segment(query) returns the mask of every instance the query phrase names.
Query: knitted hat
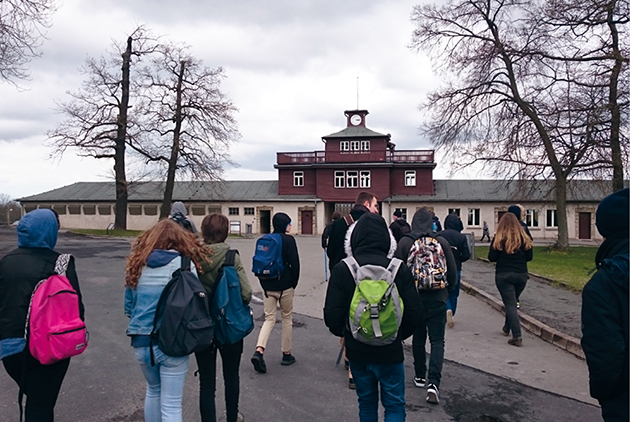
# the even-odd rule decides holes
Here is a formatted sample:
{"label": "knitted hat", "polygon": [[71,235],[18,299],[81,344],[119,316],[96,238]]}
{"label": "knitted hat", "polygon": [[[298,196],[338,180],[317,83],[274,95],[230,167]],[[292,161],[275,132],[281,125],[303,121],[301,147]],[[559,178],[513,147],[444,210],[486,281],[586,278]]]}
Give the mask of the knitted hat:
{"label": "knitted hat", "polygon": [[403,217],[402,216],[402,211],[400,209],[396,209],[394,213],[392,214],[395,216],[399,218]]}
{"label": "knitted hat", "polygon": [[519,206],[517,205],[512,205],[508,208],[508,212],[509,212],[515,215],[520,222],[521,216],[521,210]]}
{"label": "knitted hat", "polygon": [[625,188],[610,195],[603,199],[599,205],[596,212],[596,225],[599,232],[603,237],[609,237],[616,233],[625,234],[625,237],[628,237],[629,225],[629,189]]}

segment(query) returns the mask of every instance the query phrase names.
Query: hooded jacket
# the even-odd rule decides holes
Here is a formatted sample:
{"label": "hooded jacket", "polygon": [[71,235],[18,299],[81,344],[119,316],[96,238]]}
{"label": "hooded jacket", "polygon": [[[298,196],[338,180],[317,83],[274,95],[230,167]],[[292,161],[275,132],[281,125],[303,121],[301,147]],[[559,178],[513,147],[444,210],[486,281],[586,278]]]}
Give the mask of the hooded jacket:
{"label": "hooded jacket", "polygon": [[[227,253],[230,249],[229,245],[225,242],[208,245],[211,254],[202,263],[203,274],[200,275],[199,278],[209,296],[209,303],[213,303],[213,298],[216,284],[219,278],[219,273],[224,263]],[[251,301],[252,291],[249,281],[239,254],[237,253],[234,260],[234,266],[238,274],[241,288],[241,296],[244,303],[247,304]]]}
{"label": "hooded jacket", "polygon": [[[345,338],[346,354],[349,360],[358,362],[382,364],[394,364],[403,362],[404,358],[402,344],[402,340],[411,336],[421,318],[421,306],[411,273],[405,265],[401,265],[394,280],[404,307],[402,323],[395,341],[387,346],[372,346],[356,341],[349,330],[349,311],[356,284],[350,271],[345,263],[341,262],[334,267],[327,290],[324,309],[324,320],[326,325],[334,335]],[[345,241],[347,254],[354,257],[359,265],[373,264],[387,268],[395,251],[396,243],[383,218],[379,214],[365,213],[348,231]]]}
{"label": "hooded jacket", "polygon": [[293,236],[286,234],[286,230],[292,219],[285,213],[279,212],[274,215],[272,222],[275,234],[280,234],[282,238],[282,256],[285,269],[279,279],[259,279],[261,286],[264,291],[282,291],[291,288],[296,288],[299,280],[300,272],[300,261],[296,242]]}
{"label": "hooded jacket", "polygon": [[[18,236],[18,248],[10,252],[0,260],[0,342],[1,356],[5,357],[11,354],[20,352],[24,346],[24,331],[28,307],[33,289],[40,280],[45,279],[54,274],[54,268],[59,253],[53,250],[56,245],[58,229],[57,217],[50,209],[39,209],[27,213],[20,221],[17,228]],[[84,320],[84,309],[74,259],[70,259],[66,275],[72,286],[78,294],[80,317]],[[11,343],[14,347],[7,347]]]}
{"label": "hooded jacket", "polygon": [[[589,370],[589,378],[590,394],[600,402],[605,420],[628,420],[629,368],[628,338],[629,334],[629,251],[628,226],[628,202],[626,193],[625,203],[604,210],[606,202],[614,194],[606,198],[600,205],[597,212],[597,222],[598,230],[607,237],[598,250],[596,257],[597,272],[585,286],[582,293],[582,337],[581,342]],[[608,215],[599,216],[608,212],[619,214],[616,220],[611,221]],[[607,231],[617,223],[622,227],[614,233]]]}
{"label": "hooded jacket", "polygon": [[422,237],[434,237],[440,244],[444,252],[447,263],[446,273],[448,285],[446,289],[434,290],[424,290],[418,291],[419,295],[421,301],[440,301],[446,303],[449,292],[453,291],[457,282],[457,265],[449,242],[443,237],[438,236],[433,230],[433,217],[427,209],[421,208],[414,214],[411,225],[412,229],[411,233],[403,237],[398,244],[397,250],[395,255],[406,263],[411,247],[416,240]]}
{"label": "hooded jacket", "polygon": [[[331,273],[335,265],[347,256],[346,254],[344,245],[347,231],[349,227],[344,218],[340,218],[333,223],[328,240],[326,252],[330,262]],[[351,211],[350,214],[354,222],[358,221],[363,215],[371,212],[363,205],[355,205]]]}
{"label": "hooded jacket", "polygon": [[457,267],[457,271],[461,271],[463,262],[467,261],[470,257],[470,252],[466,236],[462,235],[463,225],[459,217],[455,214],[449,214],[444,221],[444,230],[437,233],[437,235],[446,239],[449,243],[455,259]]}
{"label": "hooded jacket", "polygon": [[195,234],[198,232],[196,227],[194,223],[187,215],[187,211],[185,206],[182,201],[177,201],[173,203],[169,217],[171,219],[175,221],[187,230]]}

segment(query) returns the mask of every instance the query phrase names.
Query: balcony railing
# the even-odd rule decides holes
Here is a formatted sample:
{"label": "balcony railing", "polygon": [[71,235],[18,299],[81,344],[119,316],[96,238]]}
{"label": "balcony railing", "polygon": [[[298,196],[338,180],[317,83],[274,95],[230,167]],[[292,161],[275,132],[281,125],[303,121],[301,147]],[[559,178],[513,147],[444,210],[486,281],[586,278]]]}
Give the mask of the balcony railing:
{"label": "balcony railing", "polygon": [[[390,151],[386,152],[386,158],[385,162],[400,163],[434,163],[434,150],[402,150],[400,151]],[[325,151],[315,151],[313,152],[283,152],[277,153],[277,164],[305,164],[326,163],[326,155]],[[327,162],[343,162],[341,158],[346,152],[336,152],[328,154],[334,154],[335,159]]]}

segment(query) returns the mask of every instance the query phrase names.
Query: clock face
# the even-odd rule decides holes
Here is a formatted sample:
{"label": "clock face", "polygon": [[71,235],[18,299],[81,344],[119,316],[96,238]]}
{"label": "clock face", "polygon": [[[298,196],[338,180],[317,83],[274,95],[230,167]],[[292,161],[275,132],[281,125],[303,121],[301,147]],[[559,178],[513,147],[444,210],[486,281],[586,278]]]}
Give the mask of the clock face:
{"label": "clock face", "polygon": [[354,115],[352,115],[350,121],[352,125],[356,126],[362,123],[362,118],[360,115],[356,114]]}

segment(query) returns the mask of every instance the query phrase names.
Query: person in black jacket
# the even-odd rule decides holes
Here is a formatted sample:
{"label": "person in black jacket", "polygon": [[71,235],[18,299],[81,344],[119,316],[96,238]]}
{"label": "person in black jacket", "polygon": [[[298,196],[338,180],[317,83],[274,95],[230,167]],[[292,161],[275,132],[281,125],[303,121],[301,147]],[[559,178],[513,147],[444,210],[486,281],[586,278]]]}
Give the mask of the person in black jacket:
{"label": "person in black jacket", "polygon": [[335,211],[332,215],[332,219],[331,223],[326,226],[322,234],[321,241],[322,248],[325,250],[327,249],[329,237],[332,230],[333,225],[337,220],[341,218],[341,214],[340,213]]}
{"label": "person in black jacket", "polygon": [[368,192],[360,192],[357,196],[354,206],[349,215],[339,219],[333,224],[327,244],[327,255],[329,259],[329,268],[332,275],[333,268],[346,256],[345,243],[346,233],[349,227],[363,215],[369,212],[379,214],[378,205],[376,196]]}
{"label": "person in black jacket", "polygon": [[[59,392],[70,362],[70,358],[48,365],[43,365],[33,357],[25,343],[24,332],[31,294],[38,282],[54,274],[55,263],[60,254],[53,250],[56,244],[58,231],[58,222],[55,213],[48,209],[39,209],[27,213],[20,221],[17,228],[18,236],[18,248],[9,253],[0,260],[0,357],[9,376],[19,385],[24,381],[23,390],[26,395],[25,418],[26,422],[54,421],[54,409]],[[79,297],[80,316],[84,321],[84,309],[73,257],[67,268],[66,275]]]}
{"label": "person in black jacket", "polygon": [[[344,337],[347,357],[355,379],[361,421],[378,419],[379,385],[381,401],[385,409],[385,419],[392,415],[397,420],[405,420],[404,371],[404,359],[402,341],[414,332],[415,326],[421,315],[421,307],[410,271],[405,265],[400,265],[394,281],[404,306],[403,316],[396,340],[392,343],[382,346],[372,346],[355,340],[349,328],[349,313],[351,302],[355,289],[355,281],[346,263],[342,262],[334,267],[327,290],[324,309],[324,320],[326,325],[335,336]],[[396,243],[383,218],[378,214],[365,213],[347,233],[347,255],[354,257],[360,266],[369,264],[388,267],[395,250]]]}
{"label": "person in black jacket", "polygon": [[[418,290],[419,298],[423,306],[422,318],[413,335],[412,349],[414,358],[414,369],[415,373],[414,382],[415,386],[419,388],[427,387],[426,401],[435,404],[439,404],[439,389],[443,364],[446,315],[446,303],[448,295],[455,287],[457,279],[457,270],[455,259],[449,243],[444,237],[437,237],[433,229],[433,221],[432,214],[428,209],[423,207],[414,214],[412,221],[412,232],[400,240],[395,256],[406,262],[411,248],[416,240],[425,237],[436,238],[444,252],[447,266],[446,270],[447,288],[435,290]],[[431,350],[428,371],[427,370],[425,345],[428,333]]]}
{"label": "person in black jacket", "polygon": [[284,270],[280,278],[272,279],[258,279],[264,291],[264,306],[265,320],[261,328],[257,342],[256,350],[251,360],[255,370],[260,373],[266,373],[267,369],[263,356],[271,332],[275,324],[276,318],[276,309],[279,303],[282,320],[282,332],[281,349],[283,354],[281,362],[282,365],[292,365],[296,360],[291,353],[292,331],[292,318],[294,291],[298,283],[300,272],[300,264],[297,245],[294,237],[289,235],[291,228],[291,218],[286,214],[281,212],[275,214],[272,220],[274,229],[273,233],[281,233],[282,241],[282,255]]}
{"label": "person in black jacket", "polygon": [[508,340],[508,344],[520,347],[522,342],[520,322],[517,309],[517,302],[520,295],[525,288],[528,277],[527,263],[533,259],[532,240],[526,233],[514,214],[506,213],[499,222],[496,233],[491,243],[488,255],[489,262],[496,262],[495,284],[500,293],[505,309],[505,322],[501,332],[507,337],[512,331],[512,339]]}
{"label": "person in black jacket", "polygon": [[596,213],[596,225],[599,232],[605,239],[595,257],[597,271],[584,288],[582,294],[582,334],[581,344],[585,354],[589,372],[590,395],[600,402],[603,419],[607,422],[620,422],[629,420],[629,362],[628,343],[629,327],[628,323],[629,307],[629,189],[627,188],[606,197],[600,204]]}
{"label": "person in black jacket", "polygon": [[402,213],[398,208],[393,214],[394,221],[390,225],[390,229],[392,232],[396,241],[398,243],[403,236],[411,231],[411,227],[402,217]]}
{"label": "person in black jacket", "polygon": [[457,282],[453,289],[449,294],[447,300],[447,311],[446,315],[448,327],[453,328],[455,324],[453,317],[456,313],[458,298],[460,290],[462,263],[466,261],[470,258],[470,252],[466,236],[462,235],[463,225],[458,215],[454,213],[448,215],[445,219],[444,225],[445,229],[436,234],[446,239],[450,244],[457,267]]}

